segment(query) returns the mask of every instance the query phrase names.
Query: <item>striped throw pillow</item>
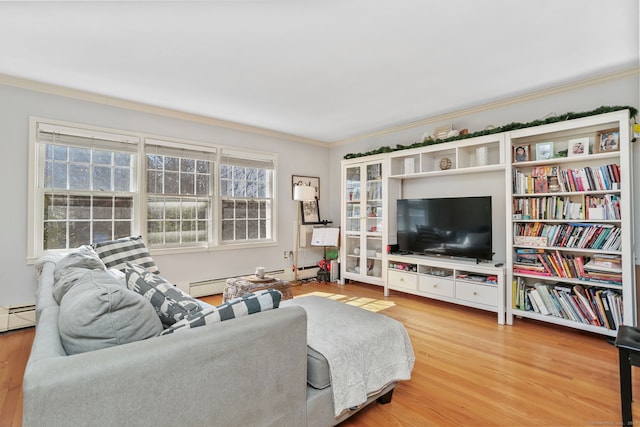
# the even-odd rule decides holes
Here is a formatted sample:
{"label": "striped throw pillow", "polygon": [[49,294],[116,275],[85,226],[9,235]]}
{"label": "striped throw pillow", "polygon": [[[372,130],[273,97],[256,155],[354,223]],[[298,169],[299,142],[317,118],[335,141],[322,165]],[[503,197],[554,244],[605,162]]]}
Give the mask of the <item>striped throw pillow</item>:
{"label": "striped throw pillow", "polygon": [[127,262],[142,266],[151,272],[157,274],[160,272],[143,241],[141,236],[136,237],[132,236],[115,240],[94,243],[93,247],[107,268],[111,268],[124,271],[127,266]]}
{"label": "striped throw pillow", "polygon": [[260,312],[278,308],[282,297],[282,293],[274,289],[267,289],[258,291],[230,300],[223,304],[215,307],[206,308],[199,312],[189,314],[163,331],[160,335],[164,335],[187,330],[193,328],[249,315]]}

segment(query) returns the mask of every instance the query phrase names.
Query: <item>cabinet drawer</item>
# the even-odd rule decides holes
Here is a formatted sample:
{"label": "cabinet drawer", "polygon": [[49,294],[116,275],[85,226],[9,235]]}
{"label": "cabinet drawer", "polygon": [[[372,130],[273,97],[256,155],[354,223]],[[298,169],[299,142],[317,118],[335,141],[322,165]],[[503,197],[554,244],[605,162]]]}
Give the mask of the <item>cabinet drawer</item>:
{"label": "cabinet drawer", "polygon": [[419,277],[419,289],[420,291],[432,294],[449,297],[454,297],[454,287],[453,280],[447,279],[431,276],[425,276],[423,275]]}
{"label": "cabinet drawer", "polygon": [[476,284],[461,282],[456,282],[456,298],[458,299],[495,307],[497,307],[498,297],[498,291],[496,286]]}
{"label": "cabinet drawer", "polygon": [[399,271],[392,270],[388,270],[388,286],[395,288],[403,288],[413,290],[417,290],[417,278],[415,273],[410,273]]}

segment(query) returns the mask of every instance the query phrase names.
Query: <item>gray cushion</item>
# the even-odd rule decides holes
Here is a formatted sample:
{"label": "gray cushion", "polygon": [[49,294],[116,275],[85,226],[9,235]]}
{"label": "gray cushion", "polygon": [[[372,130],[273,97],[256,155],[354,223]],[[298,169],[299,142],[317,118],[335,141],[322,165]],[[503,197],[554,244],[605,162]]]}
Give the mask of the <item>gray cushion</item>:
{"label": "gray cushion", "polygon": [[192,313],[199,312],[202,308],[198,301],[177,287],[167,281],[162,277],[156,274],[151,273],[142,266],[127,263],[125,271],[127,287],[132,290],[148,299],[155,309],[162,324],[168,327]]}
{"label": "gray cushion", "polygon": [[331,382],[329,366],[327,359],[320,353],[309,347],[307,347],[307,383],[317,389],[323,389],[331,385]]}
{"label": "gray cushion", "polygon": [[161,322],[147,299],[125,287],[105,271],[84,269],[85,273],[77,279],[75,285],[69,289],[63,297],[60,304],[59,327],[62,343],[67,354],[75,354],[123,344],[157,336],[163,329]]}

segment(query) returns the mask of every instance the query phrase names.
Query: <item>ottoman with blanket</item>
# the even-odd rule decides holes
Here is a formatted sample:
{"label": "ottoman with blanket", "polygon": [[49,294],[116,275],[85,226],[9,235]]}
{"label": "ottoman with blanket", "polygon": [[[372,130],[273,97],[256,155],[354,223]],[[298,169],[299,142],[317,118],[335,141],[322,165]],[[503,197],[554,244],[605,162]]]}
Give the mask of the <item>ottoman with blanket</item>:
{"label": "ottoman with blanket", "polygon": [[[414,356],[406,330],[393,319],[321,297],[307,296],[260,306],[257,312],[214,322],[176,329],[173,333],[166,334],[173,326],[165,329],[151,302],[158,293],[143,292],[149,299],[136,293],[110,275],[87,249],[77,254],[81,260],[63,275],[58,267],[66,257],[46,257],[38,261],[38,290],[36,296],[36,332],[23,380],[23,425],[48,427],[78,425],[104,426],[125,425],[148,426],[169,425],[192,426],[334,426],[374,400],[388,402],[398,381],[410,379]],[[170,284],[145,273],[142,267],[129,267],[136,284],[158,283],[167,291],[172,291]],[[59,277],[66,277],[64,296],[55,294]],[[73,333],[83,346],[70,347],[68,333]],[[223,313],[216,307],[204,307],[199,313]],[[183,308],[194,305],[185,300],[180,303]],[[92,350],[94,332],[100,333]],[[261,291],[279,296],[279,291]],[[75,323],[81,312],[83,323]],[[83,265],[84,258],[89,259],[91,265]]]}

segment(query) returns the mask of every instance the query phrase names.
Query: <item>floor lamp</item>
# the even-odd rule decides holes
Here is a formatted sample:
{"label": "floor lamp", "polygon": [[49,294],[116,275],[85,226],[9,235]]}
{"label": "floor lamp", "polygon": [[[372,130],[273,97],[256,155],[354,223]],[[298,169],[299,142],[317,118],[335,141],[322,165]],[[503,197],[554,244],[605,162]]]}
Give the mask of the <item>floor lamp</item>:
{"label": "floor lamp", "polygon": [[[296,184],[294,187],[294,197],[293,197],[296,202],[313,201],[315,200],[315,188],[311,186],[308,186],[300,184]],[[297,281],[299,280],[298,270],[299,241],[300,237],[301,215],[302,203],[297,203],[297,212],[296,235],[295,253],[294,264],[294,280]]]}

